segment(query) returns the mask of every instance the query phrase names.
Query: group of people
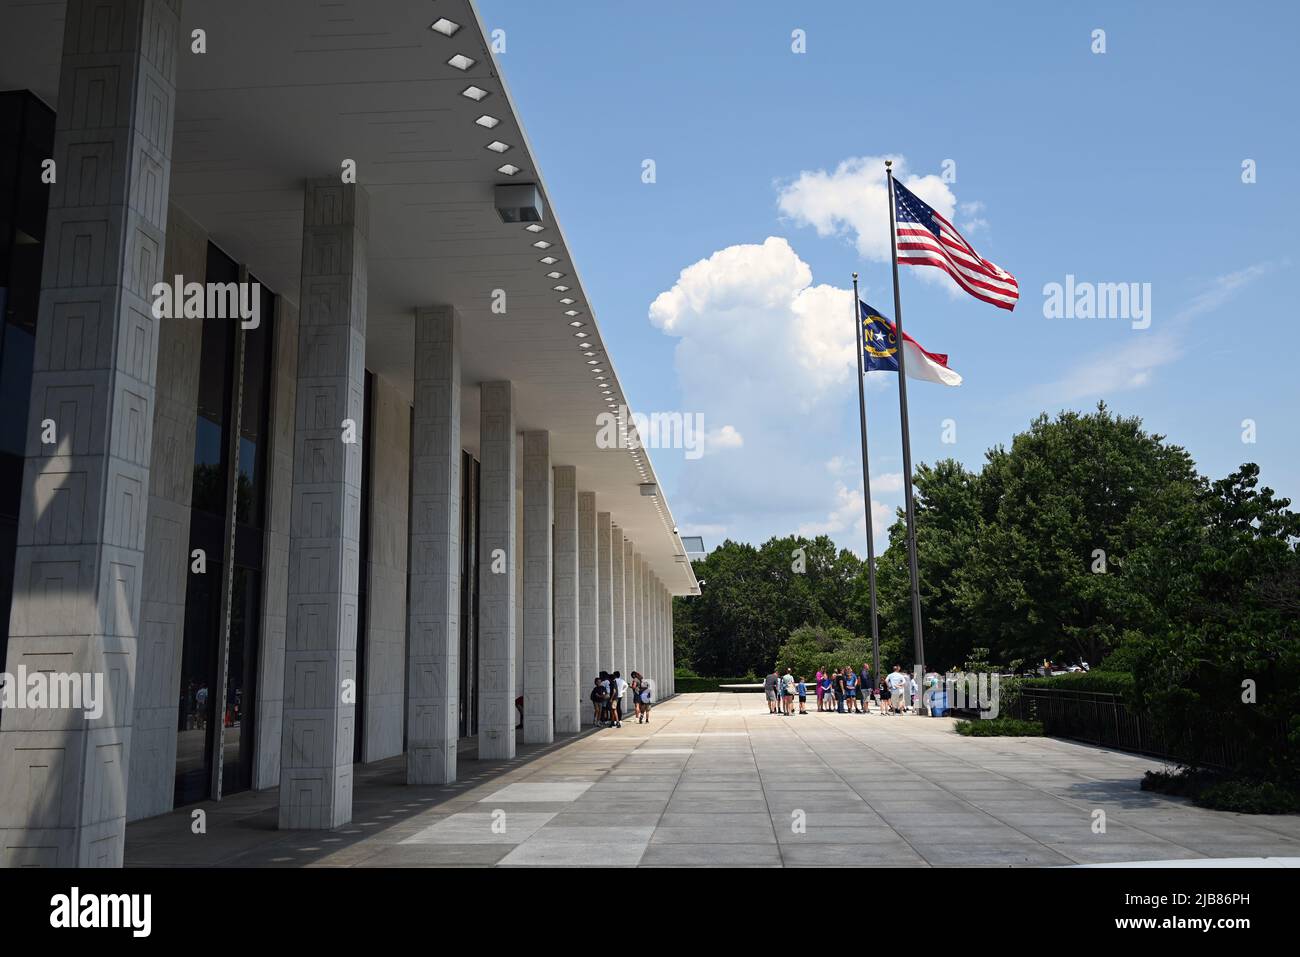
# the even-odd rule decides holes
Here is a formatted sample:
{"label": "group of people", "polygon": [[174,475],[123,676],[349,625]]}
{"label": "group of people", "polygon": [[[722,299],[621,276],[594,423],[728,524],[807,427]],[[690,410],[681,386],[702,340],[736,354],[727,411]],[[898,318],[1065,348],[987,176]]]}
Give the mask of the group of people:
{"label": "group of people", "polygon": [[[900,714],[915,710],[918,699],[918,687],[915,678],[903,672],[900,665],[895,665],[892,672],[881,675],[879,681],[874,681],[869,664],[864,663],[859,672],[850,666],[828,670],[824,665],[815,673],[814,690],[818,712],[857,713],[868,714],[873,698],[881,714]],[[799,707],[798,714],[806,714],[808,684],[802,675],[797,680],[787,666],[783,675],[778,667],[765,677],[764,691],[770,714],[789,716],[795,713],[794,703],[797,696]]]}
{"label": "group of people", "polygon": [[603,671],[595,678],[590,697],[593,708],[593,720],[595,724],[618,728],[622,728],[622,716],[623,700],[630,690],[637,723],[648,723],[654,698],[653,687],[650,680],[636,671],[631,672],[630,683],[622,677],[621,672],[617,670],[611,673]]}

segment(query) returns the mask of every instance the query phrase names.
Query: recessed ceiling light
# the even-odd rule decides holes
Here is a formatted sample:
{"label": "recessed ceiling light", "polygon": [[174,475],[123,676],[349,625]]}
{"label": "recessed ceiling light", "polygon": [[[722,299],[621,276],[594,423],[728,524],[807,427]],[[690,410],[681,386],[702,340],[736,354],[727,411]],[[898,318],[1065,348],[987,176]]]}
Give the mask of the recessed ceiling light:
{"label": "recessed ceiling light", "polygon": [[481,101],[491,94],[487,91],[474,85],[470,85],[460,93],[462,95],[476,102]]}
{"label": "recessed ceiling light", "polygon": [[559,300],[559,303],[567,305],[573,304],[576,301],[570,297],[564,297]]}
{"label": "recessed ceiling light", "polygon": [[570,326],[575,328],[582,327],[586,324],[582,321],[574,320],[569,323]]}
{"label": "recessed ceiling light", "polygon": [[599,368],[595,368],[591,370],[594,373],[602,373],[606,370]]}
{"label": "recessed ceiling light", "polygon": [[544,240],[538,240],[533,243],[534,248],[540,249],[544,250],[550,248],[552,244],[548,241]]}
{"label": "recessed ceiling light", "polygon": [[440,18],[430,25],[430,29],[443,35],[449,37],[453,36],[460,29],[460,25],[446,18]]}
{"label": "recessed ceiling light", "polygon": [[559,279],[565,276],[564,272],[554,271],[553,272],[547,273],[547,277],[553,279]]}
{"label": "recessed ceiling light", "polygon": [[[603,380],[606,378],[603,376],[597,376],[597,379],[599,380]],[[600,371],[598,370],[592,370],[595,371]]]}
{"label": "recessed ceiling light", "polygon": [[507,175],[512,176],[520,172],[520,168],[512,164],[507,163],[498,168],[497,172]]}
{"label": "recessed ceiling light", "polygon": [[574,333],[575,337],[584,338],[588,337],[588,333],[581,331]]}
{"label": "recessed ceiling light", "polygon": [[524,228],[530,232],[536,233],[544,231],[545,227],[538,223],[531,223]]}
{"label": "recessed ceiling light", "polygon": [[569,287],[565,285],[557,285],[553,286],[553,290],[560,292],[567,292],[569,289]]}
{"label": "recessed ceiling light", "polygon": [[553,265],[559,261],[556,257],[552,256],[547,256],[540,259],[539,260],[540,263],[548,265]]}
{"label": "recessed ceiling light", "polygon": [[566,310],[564,314],[568,316],[576,316],[581,314],[581,311],[575,310]]}
{"label": "recessed ceiling light", "polygon": [[456,54],[446,62],[451,66],[459,70],[463,71],[467,70],[477,62],[473,59],[461,54]]}
{"label": "recessed ceiling light", "polygon": [[584,352],[584,356],[589,357],[591,357],[595,355],[595,353],[591,351],[586,351],[588,352]]}
{"label": "recessed ceiling light", "polygon": [[599,359],[589,359],[588,361],[587,359],[587,364],[591,365],[595,365],[599,363]]}
{"label": "recessed ceiling light", "polygon": [[476,119],[475,123],[480,126],[489,129],[495,128],[500,122],[500,120],[489,115],[484,114]]}
{"label": "recessed ceiling light", "polygon": [[486,145],[486,149],[487,149],[496,153],[503,153],[509,150],[512,146],[500,141],[494,141]]}

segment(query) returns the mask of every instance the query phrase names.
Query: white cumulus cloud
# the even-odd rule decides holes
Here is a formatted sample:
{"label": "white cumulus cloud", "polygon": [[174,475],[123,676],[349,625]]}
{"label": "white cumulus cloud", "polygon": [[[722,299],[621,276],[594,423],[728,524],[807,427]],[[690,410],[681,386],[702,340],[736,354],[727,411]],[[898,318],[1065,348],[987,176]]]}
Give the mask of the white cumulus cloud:
{"label": "white cumulus cloud", "polygon": [[800,225],[810,225],[822,236],[852,234],[858,252],[866,259],[883,262],[890,259],[888,192],[884,169],[885,159],[893,159],[895,176],[910,190],[950,221],[954,220],[958,199],[938,175],[914,175],[908,173],[906,160],[896,156],[864,156],[845,159],[831,172],[823,170],[803,171],[795,179],[779,187],[778,204],[781,213]]}

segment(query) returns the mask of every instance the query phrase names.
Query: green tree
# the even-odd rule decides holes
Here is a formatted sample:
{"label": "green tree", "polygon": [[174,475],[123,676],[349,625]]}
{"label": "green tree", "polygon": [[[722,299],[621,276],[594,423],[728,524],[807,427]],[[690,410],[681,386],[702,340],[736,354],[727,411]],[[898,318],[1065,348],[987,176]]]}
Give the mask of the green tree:
{"label": "green tree", "polygon": [[724,677],[765,673],[774,665],[779,647],[794,630],[804,623],[826,626],[843,625],[854,611],[856,581],[862,565],[850,550],[838,550],[828,536],[808,538],[790,536],[771,539],[759,547],[727,540],[693,567],[702,585],[701,594],[677,606],[676,638],[679,657],[700,674]]}
{"label": "green tree", "polygon": [[[1053,419],[1041,415],[1006,448],[992,448],[980,473],[971,473],[950,460],[916,470],[917,531],[927,662],[942,669],[962,662],[974,645],[988,647],[994,663],[1082,657],[1095,664],[1131,629],[1147,633],[1168,626],[1170,611],[1194,584],[1188,565],[1199,534],[1199,503],[1205,486],[1185,450],[1143,430],[1139,419],[1114,416],[1102,403],[1091,415],[1065,411]],[[901,516],[892,529],[879,571],[890,643],[911,656],[911,612],[904,531]]]}
{"label": "green tree", "polygon": [[[1300,558],[1295,547],[1300,534],[1300,516],[1289,510],[1290,500],[1276,497],[1271,488],[1258,488],[1258,465],[1248,464],[1204,490],[1199,502],[1205,528],[1189,565],[1196,584],[1179,595],[1181,603],[1168,627],[1152,634],[1130,636],[1122,654],[1132,665],[1137,703],[1151,713],[1199,759],[1221,741],[1233,743],[1238,774],[1300,786]],[[1157,559],[1154,546],[1148,562]]]}

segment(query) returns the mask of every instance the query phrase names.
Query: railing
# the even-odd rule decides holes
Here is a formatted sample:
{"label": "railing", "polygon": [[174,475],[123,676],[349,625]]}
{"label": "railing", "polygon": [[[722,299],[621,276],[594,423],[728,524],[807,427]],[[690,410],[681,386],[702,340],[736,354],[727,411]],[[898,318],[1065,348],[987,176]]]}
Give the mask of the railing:
{"label": "railing", "polygon": [[1170,733],[1148,717],[1130,708],[1119,695],[1048,688],[1022,688],[1013,710],[1014,717],[1042,722],[1046,734],[1085,742],[1118,750],[1154,756],[1176,762],[1190,761],[1195,754],[1197,764],[1230,769],[1240,761],[1240,747],[1230,741],[1201,742],[1196,749],[1184,735]]}

